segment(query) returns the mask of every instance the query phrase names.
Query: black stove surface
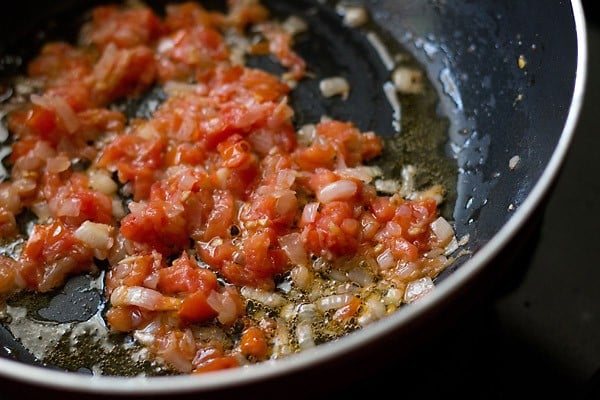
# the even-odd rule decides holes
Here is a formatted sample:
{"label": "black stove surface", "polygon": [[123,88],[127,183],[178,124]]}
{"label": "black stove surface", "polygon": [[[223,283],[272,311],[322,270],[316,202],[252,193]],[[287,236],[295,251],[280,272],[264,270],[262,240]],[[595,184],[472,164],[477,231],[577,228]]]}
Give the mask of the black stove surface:
{"label": "black stove surface", "polygon": [[[331,391],[323,390],[320,397],[311,394],[310,399],[368,398],[387,397],[402,399],[458,397],[480,399],[560,398],[589,400],[600,399],[600,245],[600,180],[595,173],[600,172],[597,155],[600,148],[600,75],[600,20],[597,14],[592,15],[591,2],[584,2],[588,18],[589,63],[588,82],[583,109],[569,154],[536,233],[530,240],[531,253],[517,260],[515,271],[521,271],[503,284],[503,290],[494,302],[481,304],[463,316],[446,332],[415,359],[391,361],[363,379],[347,383],[348,390],[337,387]],[[45,399],[72,398],[65,395],[0,379],[0,399],[28,398],[41,396]]]}

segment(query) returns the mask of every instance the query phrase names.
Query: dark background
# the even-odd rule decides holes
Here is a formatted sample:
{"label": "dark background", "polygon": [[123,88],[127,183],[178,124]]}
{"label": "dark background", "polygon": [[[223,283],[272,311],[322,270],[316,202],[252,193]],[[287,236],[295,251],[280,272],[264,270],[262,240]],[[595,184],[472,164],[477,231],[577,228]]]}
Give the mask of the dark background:
{"label": "dark background", "polygon": [[[443,398],[447,396],[483,399],[555,398],[576,399],[600,399],[600,245],[600,185],[598,159],[600,143],[600,20],[591,0],[583,2],[587,15],[589,59],[587,87],[583,109],[569,154],[540,222],[526,246],[527,252],[516,259],[513,275],[507,277],[494,301],[476,305],[449,329],[413,359],[391,360],[373,374],[347,384],[351,391],[343,390],[344,382],[332,390],[322,389],[323,396],[310,397],[328,399],[391,396],[395,398]],[[66,397],[60,394],[0,379],[0,399],[32,398],[41,396],[47,400]]]}

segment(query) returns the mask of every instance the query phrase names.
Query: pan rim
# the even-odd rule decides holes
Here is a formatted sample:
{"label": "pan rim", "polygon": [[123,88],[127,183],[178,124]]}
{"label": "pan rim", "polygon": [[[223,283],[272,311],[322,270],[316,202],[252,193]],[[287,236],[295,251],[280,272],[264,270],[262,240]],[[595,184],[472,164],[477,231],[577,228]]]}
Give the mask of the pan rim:
{"label": "pan rim", "polygon": [[582,108],[588,72],[588,51],[586,23],[581,0],[571,0],[577,43],[577,56],[575,82],[568,114],[558,142],[545,169],[525,200],[503,227],[479,250],[459,268],[440,282],[435,291],[421,301],[406,308],[403,312],[392,315],[355,335],[350,335],[338,341],[327,343],[280,360],[253,365],[249,368],[239,368],[205,374],[206,379],[188,375],[161,377],[125,377],[89,375],[53,370],[0,357],[0,376],[35,385],[56,389],[110,395],[174,394],[179,393],[210,391],[222,388],[232,388],[293,373],[315,364],[319,364],[348,353],[367,342],[372,342],[396,329],[400,325],[413,321],[421,315],[432,311],[485,268],[487,261],[495,257],[524,225],[534,213],[544,197],[548,193],[566,158]]}

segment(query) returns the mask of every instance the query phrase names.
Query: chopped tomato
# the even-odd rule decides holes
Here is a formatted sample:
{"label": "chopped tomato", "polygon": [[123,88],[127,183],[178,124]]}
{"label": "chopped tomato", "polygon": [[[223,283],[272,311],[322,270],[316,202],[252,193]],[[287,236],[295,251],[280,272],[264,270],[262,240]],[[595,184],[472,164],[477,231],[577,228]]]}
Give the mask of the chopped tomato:
{"label": "chopped tomato", "polygon": [[186,323],[195,323],[208,320],[217,316],[217,312],[207,303],[207,296],[201,289],[195,292],[186,296],[179,310],[179,318]]}
{"label": "chopped tomato", "polygon": [[118,7],[114,5],[96,7],[92,14],[92,20],[84,30],[83,40],[101,47],[106,47],[110,42],[121,48],[129,48],[145,44],[149,44],[156,40],[164,31],[162,23],[158,17],[150,8],[144,7],[139,7],[124,9]]}
{"label": "chopped tomato", "polygon": [[190,259],[185,251],[182,256],[173,261],[172,266],[159,270],[158,273],[159,278],[157,287],[163,294],[188,293],[195,293],[200,292],[207,296],[211,290],[217,289],[217,275],[211,270],[199,267],[198,263]]}
{"label": "chopped tomato", "polygon": [[315,221],[304,228],[302,234],[307,250],[318,256],[324,256],[328,257],[332,254],[338,256],[343,255],[352,254],[358,249],[358,222],[355,223],[350,221],[355,221],[352,207],[348,203],[336,201],[326,204],[318,214]]}
{"label": "chopped tomato", "polygon": [[64,282],[65,278],[70,275],[93,269],[93,251],[74,237],[72,229],[59,222],[54,222],[46,225],[36,225],[21,254],[19,260],[22,266],[20,272],[28,287],[42,292],[53,289]]}
{"label": "chopped tomato", "polygon": [[247,356],[253,357],[257,359],[262,360],[266,358],[268,353],[268,344],[264,332],[260,328],[256,327],[248,327],[242,334],[240,342],[240,348],[243,354]]}

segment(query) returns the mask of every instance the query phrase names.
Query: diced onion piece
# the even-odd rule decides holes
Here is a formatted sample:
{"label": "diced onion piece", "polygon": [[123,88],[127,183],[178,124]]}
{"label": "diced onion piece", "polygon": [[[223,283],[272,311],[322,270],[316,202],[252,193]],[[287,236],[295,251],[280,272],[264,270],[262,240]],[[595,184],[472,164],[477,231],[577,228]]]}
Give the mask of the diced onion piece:
{"label": "diced onion piece", "polygon": [[520,157],[517,155],[516,155],[512,157],[511,158],[509,161],[509,167],[512,171],[513,170],[516,168],[520,161]]}
{"label": "diced onion piece", "polygon": [[[56,202],[50,202],[49,204],[53,203],[56,207],[56,214],[59,216],[68,216],[72,217],[77,216],[80,214],[81,205],[81,201],[79,199],[71,198],[65,198],[67,199],[58,200],[58,198]],[[55,198],[51,199],[54,200]]]}
{"label": "diced onion piece", "polygon": [[309,28],[304,20],[296,16],[292,15],[285,20],[282,24],[282,28],[288,33],[293,36],[306,31]]}
{"label": "diced onion piece", "polygon": [[0,206],[4,208],[14,214],[18,213],[22,207],[20,196],[14,186],[8,183],[0,183]]}
{"label": "diced onion piece", "polygon": [[392,74],[392,80],[396,88],[400,93],[417,94],[422,93],[424,89],[423,86],[423,81],[424,79],[422,71],[415,68],[405,67],[402,66],[395,69]]}
{"label": "diced onion piece", "polygon": [[70,161],[68,157],[64,155],[59,155],[51,158],[47,158],[46,165],[47,172],[52,173],[58,173],[66,171],[71,165]]}
{"label": "diced onion piece", "polygon": [[315,140],[316,136],[316,126],[313,124],[305,124],[298,130],[297,134],[298,142],[306,146],[308,146]]}
{"label": "diced onion piece", "polygon": [[281,216],[292,214],[296,211],[298,203],[295,192],[291,190],[282,191],[276,195],[275,207],[276,215]]}
{"label": "diced onion piece", "polygon": [[358,186],[356,182],[349,180],[338,180],[327,185],[320,189],[317,193],[317,198],[320,202],[324,203],[328,203],[334,201],[339,201],[348,200],[356,194],[358,190]]}
{"label": "diced onion piece", "polygon": [[152,311],[163,311],[176,310],[180,306],[181,300],[172,297],[168,297],[155,290],[138,286],[119,286],[113,290],[110,299],[112,306],[137,306]]}
{"label": "diced onion piece", "polygon": [[404,301],[407,303],[411,303],[421,298],[425,295],[430,292],[434,289],[434,283],[430,277],[425,277],[409,282],[407,285],[404,296]]}
{"label": "diced onion piece", "polygon": [[89,186],[93,189],[108,195],[111,195],[117,192],[118,186],[116,182],[112,178],[109,172],[105,170],[96,170],[89,173]]}
{"label": "diced onion piece", "polygon": [[319,86],[320,91],[323,96],[329,98],[329,97],[338,96],[338,95],[345,99],[349,96],[350,86],[348,82],[345,78],[341,77],[329,77],[331,78],[326,78],[320,81]]}
{"label": "diced onion piece", "polygon": [[48,142],[44,140],[41,140],[36,143],[34,148],[33,151],[36,157],[37,157],[43,160],[46,160],[56,156],[56,150],[50,146],[49,142]]}
{"label": "diced onion piece", "polygon": [[389,194],[393,194],[400,193],[402,188],[402,184],[396,180],[388,179],[379,179],[375,181],[375,187],[378,192]]}
{"label": "diced onion piece", "polygon": [[357,167],[349,168],[344,168],[336,171],[341,177],[345,177],[353,179],[357,179],[361,181],[366,183],[370,183],[375,175],[377,169],[376,167],[361,166]]}
{"label": "diced onion piece", "polygon": [[43,96],[32,94],[30,98],[32,103],[44,108],[55,112],[58,117],[63,123],[69,133],[73,133],[78,129],[80,124],[77,115],[66,100],[59,96],[43,95]]}
{"label": "diced onion piece", "polygon": [[113,239],[111,234],[113,228],[109,225],[100,223],[96,223],[89,221],[85,221],[82,225],[75,230],[74,235],[77,239],[83,242],[92,248],[102,250],[109,250],[113,244]]}
{"label": "diced onion piece", "polygon": [[385,315],[386,311],[386,307],[381,298],[374,294],[369,296],[364,303],[363,308],[364,310],[358,318],[358,322],[361,326],[365,326],[372,322],[381,319]]}
{"label": "diced onion piece", "polygon": [[217,319],[223,324],[230,324],[236,321],[238,311],[236,303],[231,294],[226,289],[221,293],[217,292],[213,290],[207,298],[207,302],[218,314]]}
{"label": "diced onion piece", "polygon": [[319,311],[324,312],[334,309],[338,309],[350,303],[354,296],[345,292],[344,294],[337,294],[323,297],[319,299],[316,303],[316,305]]}
{"label": "diced onion piece", "polygon": [[399,306],[401,303],[403,299],[403,291],[395,287],[390,287],[386,293],[383,298],[384,303],[387,305]]}
{"label": "diced onion piece", "polygon": [[308,289],[313,281],[313,275],[310,268],[305,265],[296,265],[290,272],[291,278],[294,284],[300,289]]}
{"label": "diced onion piece", "polygon": [[434,221],[430,225],[433,232],[436,236],[440,242],[442,246],[447,245],[454,236],[454,230],[450,224],[445,218],[440,216]]}
{"label": "diced onion piece", "polygon": [[285,298],[277,293],[272,292],[268,292],[264,290],[247,286],[241,287],[241,294],[247,298],[256,301],[265,305],[269,307],[275,308],[280,307],[288,301]]}
{"label": "diced onion piece", "polygon": [[313,329],[310,321],[302,321],[297,324],[296,331],[296,336],[299,347],[303,350],[314,347],[315,346]]}
{"label": "diced onion piece", "polygon": [[306,251],[302,242],[300,233],[295,232],[280,237],[278,241],[281,247],[289,258],[291,263],[297,265],[307,265],[308,261],[308,256]]}
{"label": "diced onion piece", "polygon": [[367,269],[359,267],[354,267],[347,272],[347,277],[353,282],[363,287],[365,287],[374,282],[374,277]]}
{"label": "diced onion piece", "polygon": [[356,27],[364,25],[368,20],[368,15],[367,11],[364,7],[354,6],[344,6],[341,10],[343,14],[343,23],[347,26],[352,27]]}
{"label": "diced onion piece", "polygon": [[293,353],[293,349],[291,345],[290,334],[286,326],[286,322],[279,317],[276,321],[276,325],[275,334],[272,340],[273,342],[273,356],[276,358],[285,356]]}
{"label": "diced onion piece", "polygon": [[36,188],[37,184],[35,180],[30,178],[20,178],[13,181],[13,187],[21,197],[31,195]]}
{"label": "diced onion piece", "polygon": [[314,222],[316,219],[317,214],[319,206],[319,202],[310,202],[305,205],[302,213],[301,220],[301,224],[306,224]]}
{"label": "diced onion piece", "polygon": [[392,267],[396,264],[396,261],[392,253],[391,249],[388,248],[378,255],[376,260],[381,270],[386,270]]}

